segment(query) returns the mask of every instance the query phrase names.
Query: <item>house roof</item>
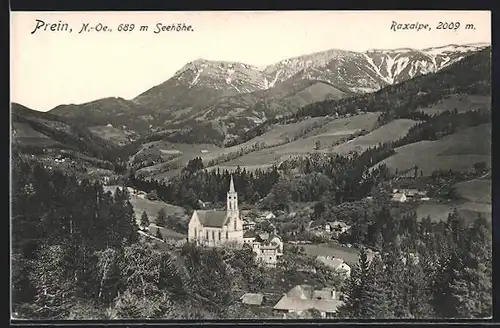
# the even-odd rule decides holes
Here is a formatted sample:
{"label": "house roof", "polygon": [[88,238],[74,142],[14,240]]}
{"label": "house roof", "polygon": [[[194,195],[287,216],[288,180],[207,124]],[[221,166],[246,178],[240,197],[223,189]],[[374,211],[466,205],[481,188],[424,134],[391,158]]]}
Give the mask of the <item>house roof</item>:
{"label": "house roof", "polygon": [[337,311],[337,309],[342,303],[341,301],[332,299],[333,300],[328,300],[306,299],[292,298],[287,296],[283,296],[280,300],[274,307],[274,309],[281,310],[285,310],[302,311],[310,309],[315,309],[321,312],[333,313]]}
{"label": "house roof", "polygon": [[225,225],[227,217],[227,216],[225,211],[209,210],[196,210],[199,219],[201,224],[206,227],[212,227],[221,228]]}
{"label": "house roof", "polygon": [[257,234],[252,230],[248,230],[244,232],[243,238],[253,238],[257,237]]}
{"label": "house roof", "polygon": [[341,268],[343,266],[347,266],[342,259],[338,258],[334,258],[322,256],[318,256],[316,259],[316,260],[321,262],[326,265],[332,268],[337,269]]}
{"label": "house roof", "polygon": [[261,305],[263,301],[263,294],[257,293],[246,293],[240,298],[242,302],[242,303],[256,305]]}
{"label": "house roof", "polygon": [[258,235],[262,242],[263,241],[267,241],[269,239],[270,235],[269,233],[265,232],[260,232]]}
{"label": "house roof", "polygon": [[346,222],[340,221],[334,221],[332,222],[327,222],[326,224],[331,226],[331,227],[335,226],[339,226],[344,228],[348,227],[348,224],[344,223]]}
{"label": "house roof", "polygon": [[331,289],[324,289],[322,290],[314,290],[312,299],[313,298],[314,299],[331,300],[333,295],[333,290]]}
{"label": "house roof", "polygon": [[268,245],[263,245],[259,248],[262,250],[273,250],[278,248],[280,246],[276,244],[270,244]]}
{"label": "house roof", "polygon": [[406,195],[403,193],[394,193],[392,197],[394,199],[398,199]]}
{"label": "house roof", "polygon": [[285,295],[290,298],[307,299],[311,299],[313,295],[314,290],[312,286],[308,285],[298,285],[294,287]]}

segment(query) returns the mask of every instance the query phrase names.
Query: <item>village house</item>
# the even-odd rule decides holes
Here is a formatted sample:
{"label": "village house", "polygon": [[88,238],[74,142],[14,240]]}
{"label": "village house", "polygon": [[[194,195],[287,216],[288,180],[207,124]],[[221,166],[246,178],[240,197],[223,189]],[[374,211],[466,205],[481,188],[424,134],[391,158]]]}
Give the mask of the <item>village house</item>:
{"label": "village house", "polygon": [[282,240],[278,236],[274,234],[264,233],[257,233],[254,231],[245,231],[243,238],[243,243],[249,245],[252,249],[252,250],[256,255],[256,260],[264,265],[268,267],[276,267],[279,257],[283,255],[283,244]]}
{"label": "village house", "polygon": [[263,294],[259,293],[247,293],[243,295],[242,295],[240,299],[243,304],[253,305],[257,305],[258,306],[262,305],[264,298]]}
{"label": "village house", "polygon": [[350,229],[350,226],[344,222],[336,220],[337,221],[331,222],[327,222],[325,225],[325,231],[330,233],[331,232],[335,232],[339,234],[342,234],[346,232]]}
{"label": "village house", "polygon": [[392,196],[391,200],[397,202],[406,202],[407,198],[405,194],[403,193],[394,193]]}
{"label": "village house", "polygon": [[345,263],[343,259],[327,256],[316,256],[316,261],[325,265],[335,271],[341,274],[345,275],[345,277],[350,277],[351,271],[351,270],[350,266]]}
{"label": "village house", "polygon": [[252,221],[248,220],[244,220],[243,223],[243,227],[244,231],[253,230],[255,227],[256,223]]}
{"label": "village house", "polygon": [[147,195],[144,191],[137,191],[136,189],[135,193],[137,196],[138,197],[142,199],[146,199]]}
{"label": "village house", "polygon": [[421,191],[417,189],[413,188],[401,188],[399,189],[393,189],[393,200],[396,201],[404,202],[408,200],[412,200],[418,198],[416,197],[420,197],[424,198],[428,195],[426,191]]}
{"label": "village house", "polygon": [[240,216],[238,205],[238,199],[234,184],[233,178],[231,175],[229,190],[227,194],[227,200],[226,211],[210,210],[195,210],[193,213],[188,225],[188,241],[198,244],[214,247],[220,246],[227,244],[243,245],[243,222]]}
{"label": "village house", "polygon": [[276,215],[273,213],[268,211],[266,212],[265,212],[260,215],[260,219],[263,220],[268,220],[276,218]]}
{"label": "village house", "polygon": [[297,285],[281,298],[273,308],[277,313],[281,313],[285,319],[288,314],[294,313],[295,314],[302,315],[308,310],[313,309],[319,311],[323,318],[331,318],[336,313],[338,308],[343,303],[338,298],[337,292],[330,288],[324,288],[321,290],[314,290],[312,286],[308,285]]}

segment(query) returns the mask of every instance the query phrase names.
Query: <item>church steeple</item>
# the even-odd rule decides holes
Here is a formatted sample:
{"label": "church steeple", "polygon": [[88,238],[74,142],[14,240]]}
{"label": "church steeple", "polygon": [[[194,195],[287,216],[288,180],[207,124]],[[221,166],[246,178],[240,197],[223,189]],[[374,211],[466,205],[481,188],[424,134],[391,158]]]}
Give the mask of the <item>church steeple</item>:
{"label": "church steeple", "polygon": [[239,210],[238,209],[238,199],[237,194],[235,190],[233,178],[231,174],[229,190],[227,194],[227,209],[228,215],[238,214]]}
{"label": "church steeple", "polygon": [[230,192],[235,192],[233,177],[231,174],[230,181],[230,185],[229,192],[232,193]]}

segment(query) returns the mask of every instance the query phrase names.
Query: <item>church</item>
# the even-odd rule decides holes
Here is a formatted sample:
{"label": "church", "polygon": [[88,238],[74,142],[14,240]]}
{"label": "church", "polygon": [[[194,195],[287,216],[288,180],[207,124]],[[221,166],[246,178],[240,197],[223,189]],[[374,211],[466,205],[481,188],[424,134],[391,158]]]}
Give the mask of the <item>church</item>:
{"label": "church", "polygon": [[243,222],[240,216],[238,205],[238,197],[234,187],[233,177],[231,175],[229,190],[227,194],[227,202],[226,211],[210,210],[195,210],[188,225],[188,241],[201,245],[212,246],[220,246],[226,243],[241,245],[243,244]]}

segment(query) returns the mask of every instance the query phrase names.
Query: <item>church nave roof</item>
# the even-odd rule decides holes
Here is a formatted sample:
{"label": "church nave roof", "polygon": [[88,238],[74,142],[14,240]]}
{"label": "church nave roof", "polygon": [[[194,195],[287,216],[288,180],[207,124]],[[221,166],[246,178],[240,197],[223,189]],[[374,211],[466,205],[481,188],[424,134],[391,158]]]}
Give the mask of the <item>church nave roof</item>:
{"label": "church nave roof", "polygon": [[201,224],[205,227],[221,228],[225,225],[227,217],[225,211],[209,210],[196,210],[199,219]]}

